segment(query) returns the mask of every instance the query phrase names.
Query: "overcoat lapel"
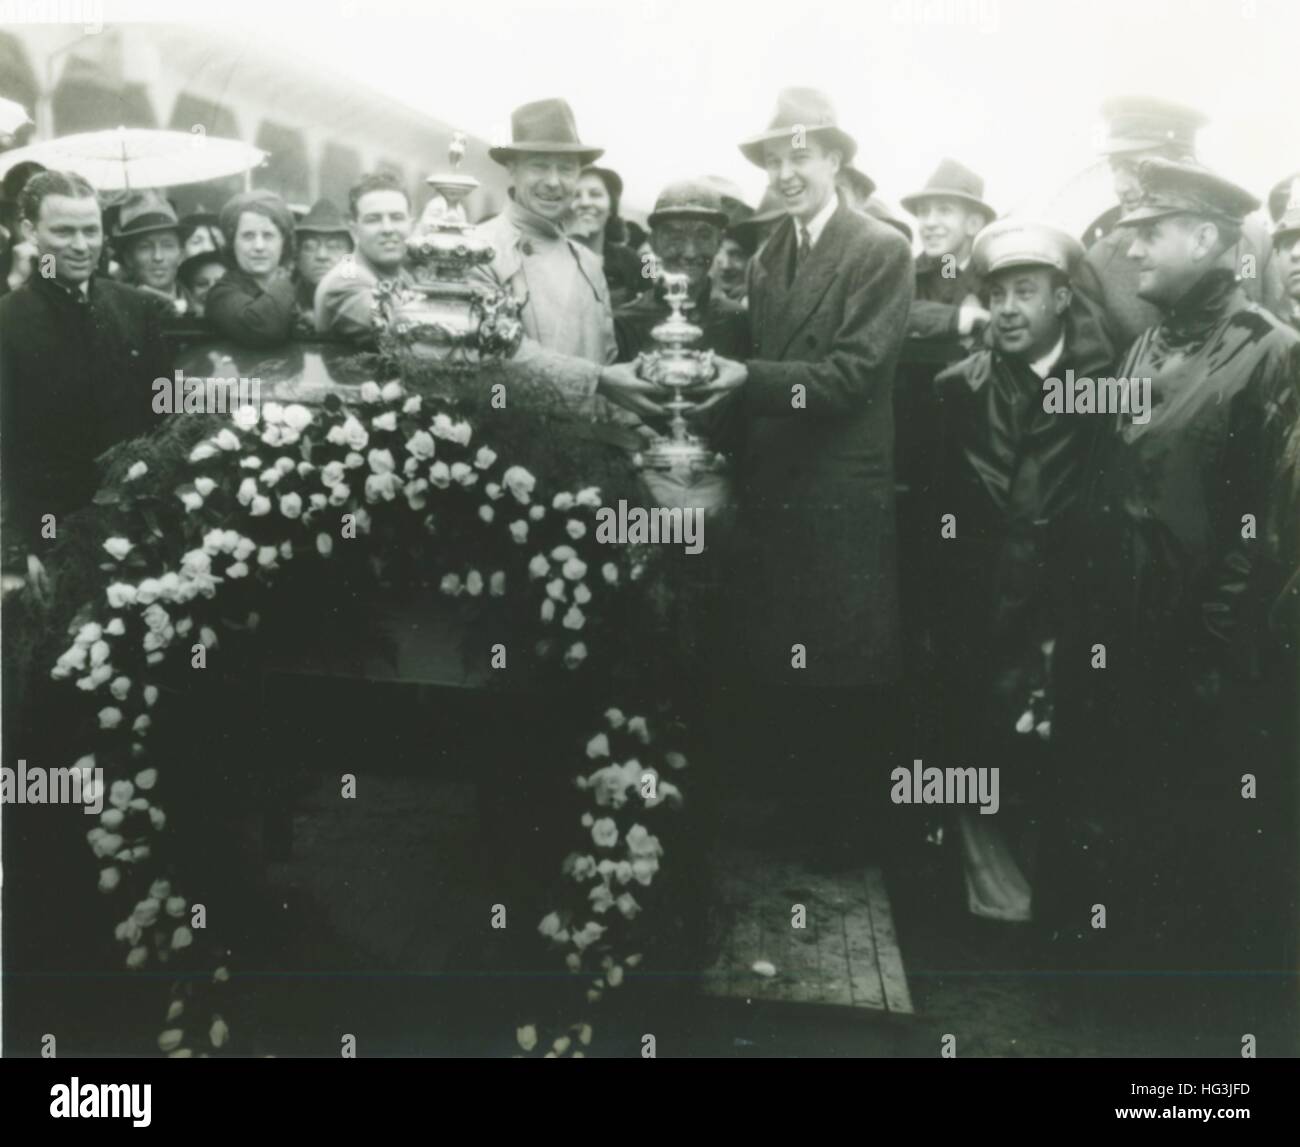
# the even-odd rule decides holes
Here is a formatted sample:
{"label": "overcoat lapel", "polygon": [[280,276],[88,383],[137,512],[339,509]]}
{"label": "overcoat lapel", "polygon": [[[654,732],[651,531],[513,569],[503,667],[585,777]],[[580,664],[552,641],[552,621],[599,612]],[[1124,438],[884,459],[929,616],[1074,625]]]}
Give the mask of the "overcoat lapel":
{"label": "overcoat lapel", "polygon": [[786,269],[793,258],[794,226],[787,219],[763,255],[768,287],[767,296],[772,302],[765,307],[765,328],[764,351],[766,357],[780,359],[800,330],[817,308],[833,282],[845,252],[844,233],[848,209],[841,202],[828,222],[813,250],[791,284],[786,287]]}

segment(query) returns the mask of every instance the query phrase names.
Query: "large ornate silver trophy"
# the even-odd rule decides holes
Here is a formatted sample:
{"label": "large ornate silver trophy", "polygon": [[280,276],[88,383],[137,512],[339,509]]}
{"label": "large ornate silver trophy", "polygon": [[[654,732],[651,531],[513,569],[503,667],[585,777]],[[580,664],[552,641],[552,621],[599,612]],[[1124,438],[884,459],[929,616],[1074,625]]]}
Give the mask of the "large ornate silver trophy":
{"label": "large ornate silver trophy", "polygon": [[513,355],[523,335],[518,302],[507,293],[467,280],[471,269],[492,261],[494,253],[491,243],[475,234],[465,215],[463,200],[480,184],[476,178],[458,170],[465,151],[465,135],[456,132],[449,147],[451,171],[427,178],[446,206],[432,204],[407,242],[406,265],[415,281],[413,286],[382,282],[375,295],[375,320],[381,348],[410,354],[419,361],[458,372],[475,370],[481,363]]}
{"label": "large ornate silver trophy", "polygon": [[662,272],[665,299],[671,310],[669,317],[652,329],[651,337],[655,344],[653,351],[639,355],[635,365],[639,377],[672,388],[674,397],[666,405],[673,413],[667,436],[662,436],[638,456],[640,464],[647,469],[696,472],[717,470],[724,460],[704,440],[689,431],[683,413],[694,405],[683,392],[713,380],[717,373],[712,351],[695,349],[703,334],[701,328],[691,323],[683,313],[689,298],[689,278],[685,274]]}

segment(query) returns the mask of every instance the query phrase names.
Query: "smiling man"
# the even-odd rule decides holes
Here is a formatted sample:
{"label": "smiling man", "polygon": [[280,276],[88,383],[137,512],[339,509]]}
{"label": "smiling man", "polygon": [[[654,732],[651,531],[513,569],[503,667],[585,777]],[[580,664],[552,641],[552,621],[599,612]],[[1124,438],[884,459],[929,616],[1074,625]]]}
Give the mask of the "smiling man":
{"label": "smiling man", "polygon": [[174,373],[162,331],[168,305],[156,296],[107,279],[95,273],[104,240],[100,208],[93,187],[76,174],[51,171],[39,173],[25,186],[19,204],[23,237],[36,248],[32,277],[0,301],[0,385],[6,533],[37,557],[66,535],[65,516],[88,503],[98,487],[97,456],[115,443],[147,431],[155,422],[151,406],[154,380]]}
{"label": "smiling man", "polygon": [[[1025,764],[1007,769],[1019,797],[1032,796],[1024,782],[1033,772],[1042,742],[1018,735],[1015,728],[1036,689],[1045,691],[1039,713],[1050,703],[1050,683],[1042,647],[1058,637],[1069,596],[1061,591],[1071,566],[1066,558],[1090,446],[1101,424],[1095,416],[1048,414],[1044,400],[1044,381],[1070,371],[1090,377],[1107,371],[1113,356],[1094,310],[1072,292],[1069,276],[1084,250],[1071,236],[1047,224],[1008,219],[982,229],[971,254],[976,272],[985,283],[992,344],[939,374],[936,383],[943,433],[936,506],[955,516],[956,533],[941,542],[935,630],[947,735],[945,758]],[[987,834],[988,828],[965,823],[962,832]],[[992,870],[982,880],[999,880]]]}
{"label": "smiling man", "polygon": [[[1151,379],[1149,419],[1123,413],[1107,418],[1089,469],[1090,486],[1080,531],[1079,629],[1060,651],[1062,682],[1057,726],[1073,765],[1061,774],[1075,781],[1060,807],[1075,810],[1074,826],[1102,825],[1100,837],[1053,833],[1054,840],[1077,842],[1065,870],[1075,877],[1063,896],[1085,944],[1101,943],[1086,926],[1087,903],[1104,902],[1110,914],[1110,941],[1132,943],[1117,959],[1155,960],[1166,969],[1183,943],[1199,962],[1208,944],[1248,936],[1268,909],[1246,894],[1270,879],[1251,865],[1258,856],[1259,823],[1244,801],[1222,795],[1225,773],[1282,776],[1286,738],[1261,739],[1256,731],[1286,729],[1286,679],[1294,667],[1295,636],[1275,603],[1295,560],[1280,540],[1295,530],[1279,510],[1300,476],[1288,445],[1300,415],[1300,336],[1247,297],[1237,278],[1237,253],[1245,218],[1260,205],[1251,193],[1196,163],[1151,158],[1138,167],[1142,196],[1120,222],[1141,299],[1155,309],[1159,320],[1139,336],[1116,373],[1128,379]],[[1242,706],[1244,689],[1257,698],[1252,712]]]}
{"label": "smiling man", "polygon": [[406,241],[414,226],[409,197],[399,181],[386,172],[366,176],[349,191],[350,220],[348,226],[356,250],[342,256],[320,281],[315,292],[314,313],[316,331],[363,347],[373,346],[375,337],[372,322],[375,289],[380,282],[396,280],[409,285],[413,280],[405,267]]}
{"label": "smiling man", "polygon": [[851,210],[836,194],[836,175],[856,152],[856,141],[839,126],[827,96],[813,89],[786,89],[767,130],[739,145],[747,160],[764,169],[787,214],[751,265],[748,296],[754,357],[742,364],[722,357],[719,379],[706,389],[736,422],[737,550],[729,603],[736,607],[734,692],[743,692],[737,726],[753,733],[755,745],[740,750],[745,770],[766,760],[785,790],[779,827],[802,848],[864,849],[881,843],[863,818],[868,804],[888,804],[888,734],[895,706],[888,696],[899,672],[899,627],[895,560],[892,383],[914,282],[910,247],[896,229]]}
{"label": "smiling man", "polygon": [[[1104,102],[1101,111],[1108,131],[1100,150],[1109,162],[1117,204],[1101,216],[1084,235],[1088,249],[1076,275],[1076,287],[1096,304],[1106,320],[1109,337],[1119,352],[1125,352],[1143,331],[1157,323],[1160,311],[1139,292],[1136,264],[1126,257],[1132,238],[1117,225],[1121,217],[1135,210],[1143,194],[1138,174],[1141,163],[1153,158],[1195,163],[1197,134],[1209,119],[1195,109],[1171,101],[1144,96],[1120,96]],[[1243,221],[1231,260],[1248,299],[1280,314],[1283,310],[1281,285],[1272,262],[1270,238],[1263,224],[1253,217]]]}
{"label": "smiling man", "polygon": [[1296,330],[1300,332],[1300,172],[1276,184],[1270,193],[1269,208],[1275,224],[1273,232],[1274,255],[1286,295],[1284,316]]}

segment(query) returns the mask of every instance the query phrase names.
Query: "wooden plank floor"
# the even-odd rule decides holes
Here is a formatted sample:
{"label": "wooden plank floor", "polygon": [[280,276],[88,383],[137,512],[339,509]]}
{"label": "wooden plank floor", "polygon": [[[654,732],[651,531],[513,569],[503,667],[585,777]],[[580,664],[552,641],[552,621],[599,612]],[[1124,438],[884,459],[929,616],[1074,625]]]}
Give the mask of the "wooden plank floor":
{"label": "wooden plank floor", "polygon": [[[720,903],[714,922],[720,956],[703,980],[705,994],[721,998],[826,1006],[910,1015],[913,1010],[882,875],[877,867],[832,874],[812,873],[797,862],[779,860],[738,848],[725,850],[719,859],[718,888]],[[761,961],[774,967],[776,975],[765,975],[753,969]],[[796,927],[796,906],[803,906],[803,927]]]}

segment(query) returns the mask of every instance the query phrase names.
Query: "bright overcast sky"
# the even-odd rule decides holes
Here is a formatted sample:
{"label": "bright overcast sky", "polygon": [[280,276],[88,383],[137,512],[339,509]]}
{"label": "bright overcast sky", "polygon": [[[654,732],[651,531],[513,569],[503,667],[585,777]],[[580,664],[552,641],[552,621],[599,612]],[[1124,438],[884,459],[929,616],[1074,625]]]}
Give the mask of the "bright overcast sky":
{"label": "bright overcast sky", "polygon": [[809,83],[828,91],[860,146],[858,163],[893,201],[920,184],[941,156],[951,154],[986,176],[988,200],[1004,211],[1039,195],[1089,164],[1097,136],[1097,106],[1111,93],[1151,93],[1194,103],[1213,118],[1202,136],[1202,158],[1259,193],[1300,165],[1300,117],[1296,112],[1297,48],[1300,44],[1300,4],[1290,0],[865,0],[854,3],[805,0],[581,0],[550,4],[517,0],[323,0],[319,2],[108,0],[104,19],[212,20],[264,42],[287,45],[341,78],[353,78],[494,141],[508,135],[511,107],[543,96],[564,95],[573,105],[582,138],[608,148],[604,162],[622,172],[630,202],[645,208],[663,184],[678,177],[711,172],[738,180],[756,201],[764,179],[736,150],[736,141],[765,127],[779,86]]}

